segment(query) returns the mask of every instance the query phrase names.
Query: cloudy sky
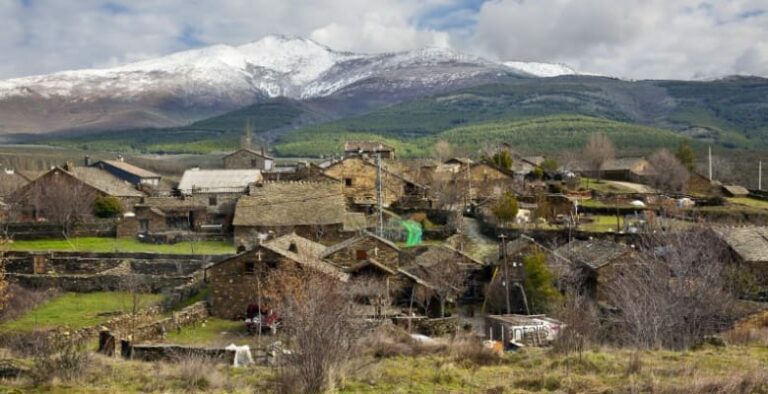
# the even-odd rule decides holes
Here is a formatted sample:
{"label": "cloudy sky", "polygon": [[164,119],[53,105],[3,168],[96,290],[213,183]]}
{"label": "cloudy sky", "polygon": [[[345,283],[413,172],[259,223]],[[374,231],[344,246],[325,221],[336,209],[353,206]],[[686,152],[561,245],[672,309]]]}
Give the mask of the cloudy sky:
{"label": "cloudy sky", "polygon": [[565,63],[579,70],[629,78],[708,78],[731,74],[768,75],[768,0],[366,0],[0,0],[0,79],[79,68],[106,67],[217,43],[240,44],[271,34],[306,36],[337,50],[369,52],[406,50],[426,46],[450,47],[494,59]]}

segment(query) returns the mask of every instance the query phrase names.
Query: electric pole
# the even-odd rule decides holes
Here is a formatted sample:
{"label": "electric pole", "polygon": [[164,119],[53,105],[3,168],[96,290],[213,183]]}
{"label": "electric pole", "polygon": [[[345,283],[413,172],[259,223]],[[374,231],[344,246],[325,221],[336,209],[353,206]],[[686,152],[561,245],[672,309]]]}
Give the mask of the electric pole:
{"label": "electric pole", "polygon": [[377,169],[376,178],[376,192],[377,214],[377,234],[380,238],[384,236],[383,225],[382,188],[382,178],[381,159],[381,155],[380,151],[376,150],[376,165]]}
{"label": "electric pole", "polygon": [[501,255],[503,267],[503,286],[505,291],[505,295],[506,313],[511,315],[511,304],[509,288],[510,288],[509,281],[509,274],[507,253],[506,240],[506,236],[503,234],[499,236],[501,244]]}
{"label": "electric pole", "polygon": [[758,190],[761,191],[762,191],[762,162],[760,159],[759,163],[758,186]]}
{"label": "electric pole", "polygon": [[709,172],[709,178],[710,182],[711,182],[713,178],[712,165],[712,155],[711,146],[709,146],[708,150],[708,154]]}

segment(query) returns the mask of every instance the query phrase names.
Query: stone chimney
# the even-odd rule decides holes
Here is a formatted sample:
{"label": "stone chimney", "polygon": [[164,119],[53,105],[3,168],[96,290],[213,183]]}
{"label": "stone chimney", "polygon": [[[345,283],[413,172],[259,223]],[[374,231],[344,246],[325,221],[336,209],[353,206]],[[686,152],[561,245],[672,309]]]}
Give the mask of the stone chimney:
{"label": "stone chimney", "polygon": [[88,167],[92,165],[92,163],[91,159],[89,155],[85,155],[84,158],[84,166]]}
{"label": "stone chimney", "polygon": [[118,161],[123,162],[124,162],[124,158],[122,154],[118,154],[117,159]]}

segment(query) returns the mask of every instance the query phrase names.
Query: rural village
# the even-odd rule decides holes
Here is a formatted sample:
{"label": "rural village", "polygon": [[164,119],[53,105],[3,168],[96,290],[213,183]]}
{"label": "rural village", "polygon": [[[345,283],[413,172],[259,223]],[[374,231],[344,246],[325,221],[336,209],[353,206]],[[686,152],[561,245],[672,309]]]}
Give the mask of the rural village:
{"label": "rural village", "polygon": [[[432,159],[401,159],[395,148],[379,141],[347,141],[337,153],[311,160],[275,159],[266,148],[254,146],[247,131],[240,149],[223,155],[219,164],[162,175],[116,155],[111,159],[68,161],[34,173],[6,167],[0,174],[3,273],[6,308],[0,328],[0,344],[10,351],[35,357],[34,364],[7,361],[0,365],[1,379],[40,378],[54,364],[76,366],[83,352],[149,364],[196,358],[239,368],[277,368],[294,362],[298,391],[321,391],[339,384],[336,374],[360,342],[377,332],[376,355],[385,359],[398,340],[429,349],[457,339],[478,345],[471,355],[490,363],[507,353],[545,347],[580,355],[589,341],[680,350],[703,345],[725,346],[752,338],[744,322],[768,321],[768,192],[720,182],[695,170],[693,152],[686,144],[645,157],[616,158],[614,145],[603,135],[595,133],[572,160],[517,154],[512,146],[502,144],[470,157],[455,154],[449,143],[437,143]],[[257,392],[279,385],[266,378]],[[661,309],[671,317],[655,319]],[[205,390],[210,382],[189,388]]]}

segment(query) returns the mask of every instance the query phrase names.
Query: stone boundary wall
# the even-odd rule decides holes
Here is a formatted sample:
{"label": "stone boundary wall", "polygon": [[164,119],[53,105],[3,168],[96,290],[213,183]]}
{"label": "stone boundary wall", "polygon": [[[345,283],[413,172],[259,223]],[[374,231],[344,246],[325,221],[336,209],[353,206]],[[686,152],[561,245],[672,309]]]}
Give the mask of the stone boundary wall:
{"label": "stone boundary wall", "polygon": [[[11,239],[22,240],[51,239],[65,239],[61,226],[48,223],[44,223],[22,222],[23,223],[6,223],[1,226],[1,230]],[[75,225],[68,236],[72,237],[115,237],[115,222],[111,221],[104,221]]]}
{"label": "stone boundary wall", "polygon": [[[210,316],[207,303],[206,301],[200,301],[184,308],[177,312],[173,312],[172,316],[158,320],[136,327],[133,333],[133,342],[150,341],[164,338],[165,334],[170,331],[176,331],[185,327],[197,325],[204,321]],[[113,328],[113,331],[124,334],[126,332],[124,326],[121,331],[119,326],[117,329]]]}
{"label": "stone boundary wall", "polygon": [[[53,274],[14,274],[5,274],[9,281],[29,289],[46,289],[55,288],[63,291],[83,293],[105,291],[128,291],[125,280],[128,274],[63,275]],[[146,286],[146,291],[152,293],[160,293],[170,288],[174,288],[188,282],[192,276],[172,276],[144,275],[138,274],[136,283]]]}

